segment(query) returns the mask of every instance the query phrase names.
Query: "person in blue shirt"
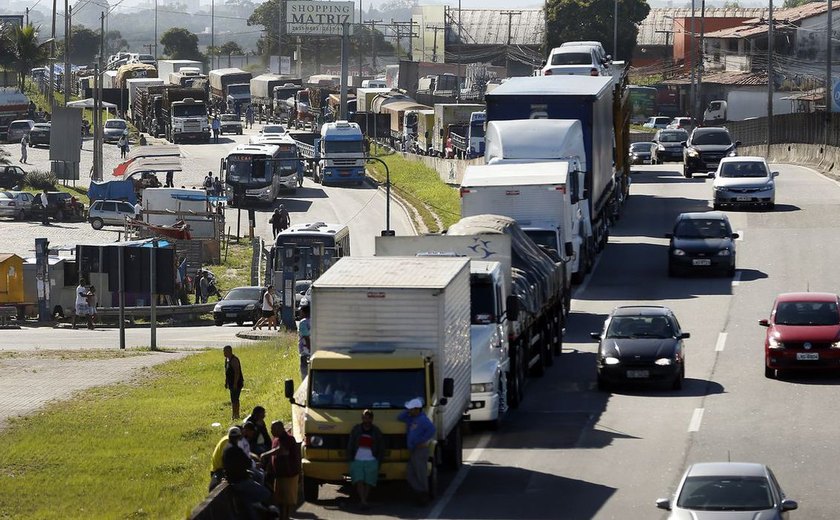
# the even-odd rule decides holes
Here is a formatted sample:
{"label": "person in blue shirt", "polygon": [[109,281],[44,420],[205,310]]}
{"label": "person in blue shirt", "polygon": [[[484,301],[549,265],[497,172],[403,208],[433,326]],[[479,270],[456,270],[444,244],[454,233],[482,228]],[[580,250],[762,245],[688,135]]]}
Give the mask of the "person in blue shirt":
{"label": "person in blue shirt", "polygon": [[398,420],[406,423],[407,448],[410,454],[407,470],[407,481],[418,497],[418,502],[424,506],[429,500],[429,494],[427,468],[427,462],[429,458],[429,442],[435,437],[435,426],[422,410],[423,402],[422,398],[416,398],[405,403],[405,410],[399,414]]}

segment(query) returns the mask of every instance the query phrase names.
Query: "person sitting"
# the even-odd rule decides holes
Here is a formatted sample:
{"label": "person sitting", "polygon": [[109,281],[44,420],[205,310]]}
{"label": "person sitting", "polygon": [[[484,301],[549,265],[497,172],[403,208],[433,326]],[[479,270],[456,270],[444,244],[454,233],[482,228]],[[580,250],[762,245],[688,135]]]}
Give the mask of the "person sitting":
{"label": "person sitting", "polygon": [[246,424],[250,423],[254,424],[256,431],[255,436],[249,440],[249,444],[251,452],[258,456],[270,449],[272,440],[265,422],[266,412],[264,407],[260,406],[255,406],[250,414],[245,419]]}
{"label": "person sitting", "polygon": [[255,520],[259,518],[256,512],[255,506],[260,503],[268,509],[272,495],[268,489],[255,481],[250,473],[254,461],[240,448],[239,441],[243,435],[241,429],[235,426],[228,431],[228,442],[222,453],[222,461],[225,477],[238,498],[245,504],[245,517]]}

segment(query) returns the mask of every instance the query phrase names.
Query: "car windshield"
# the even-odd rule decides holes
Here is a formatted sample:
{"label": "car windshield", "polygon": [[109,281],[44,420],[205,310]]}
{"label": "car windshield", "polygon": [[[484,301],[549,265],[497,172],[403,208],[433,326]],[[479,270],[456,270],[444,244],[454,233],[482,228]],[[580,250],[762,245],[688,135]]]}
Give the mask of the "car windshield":
{"label": "car windshield", "polygon": [[551,65],[592,65],[592,58],[590,53],[559,53],[552,56]]}
{"label": "car windshield", "polygon": [[260,300],[262,288],[235,288],[228,292],[224,298],[226,300],[251,300],[256,301]]}
{"label": "car windshield", "polygon": [[221,121],[240,121],[239,117],[234,114],[222,114],[220,118]]}
{"label": "car windshield", "polygon": [[314,369],[308,374],[311,379],[310,394],[308,401],[310,406],[325,409],[364,409],[368,408],[391,409],[402,409],[405,402],[415,398],[425,396],[424,369],[390,370],[321,370]]}
{"label": "car windshield", "polygon": [[685,481],[677,501],[677,506],[684,509],[708,511],[757,511],[771,509],[774,505],[773,495],[768,481],[765,477],[711,476],[689,477]]}
{"label": "car windshield", "polygon": [[726,162],[721,165],[719,176],[727,178],[764,178],[768,176],[766,167],[763,162],[752,161],[746,162],[740,161],[738,162]]}
{"label": "car windshield", "polygon": [[631,151],[636,152],[649,152],[650,150],[651,143],[647,142],[640,142],[638,143],[633,143],[631,146]]}
{"label": "car windshield", "polygon": [[703,132],[694,135],[692,144],[697,145],[731,145],[732,142],[727,132]]}
{"label": "car windshield", "polygon": [[674,233],[675,237],[684,238],[718,239],[727,237],[731,234],[726,221],[715,219],[683,219],[677,225]]}
{"label": "car windshield", "polygon": [[285,132],[285,130],[283,126],[277,125],[269,125],[264,127],[262,133],[267,134],[281,134]]}
{"label": "car windshield", "polygon": [[681,131],[679,132],[661,132],[659,138],[659,142],[666,143],[679,143],[687,140],[688,136],[687,132]]}
{"label": "car windshield", "polygon": [[119,120],[108,120],[105,124],[105,128],[123,129],[127,128],[127,125],[125,121]]}
{"label": "car windshield", "polygon": [[661,339],[674,337],[674,332],[671,324],[666,316],[616,316],[611,319],[606,334],[606,338],[656,338]]}
{"label": "car windshield", "polygon": [[777,307],[774,321],[776,325],[803,326],[810,326],[817,325],[828,326],[840,324],[840,314],[838,314],[838,308],[836,302],[780,302]]}

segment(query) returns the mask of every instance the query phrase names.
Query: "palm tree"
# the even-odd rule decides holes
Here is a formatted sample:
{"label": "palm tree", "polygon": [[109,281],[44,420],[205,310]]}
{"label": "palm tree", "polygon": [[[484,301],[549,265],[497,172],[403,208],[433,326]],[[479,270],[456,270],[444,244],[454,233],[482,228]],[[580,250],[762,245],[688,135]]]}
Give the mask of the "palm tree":
{"label": "palm tree", "polygon": [[50,56],[50,42],[39,42],[37,29],[33,25],[29,24],[22,27],[15,25],[6,27],[0,36],[0,55],[4,56],[1,64],[18,72],[19,87],[23,92],[26,76],[33,68],[47,64]]}

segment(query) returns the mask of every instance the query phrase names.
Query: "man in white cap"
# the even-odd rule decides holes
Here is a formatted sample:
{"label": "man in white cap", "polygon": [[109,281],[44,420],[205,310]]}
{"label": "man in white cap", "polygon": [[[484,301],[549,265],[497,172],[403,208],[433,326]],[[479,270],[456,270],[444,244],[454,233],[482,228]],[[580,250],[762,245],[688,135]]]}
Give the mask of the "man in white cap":
{"label": "man in white cap", "polygon": [[435,437],[435,426],[422,410],[423,402],[422,398],[415,398],[405,403],[405,410],[398,415],[399,420],[406,423],[407,448],[410,454],[407,470],[407,481],[417,495],[418,503],[423,506],[429,502],[429,494],[427,468],[427,462],[429,458],[429,442]]}

